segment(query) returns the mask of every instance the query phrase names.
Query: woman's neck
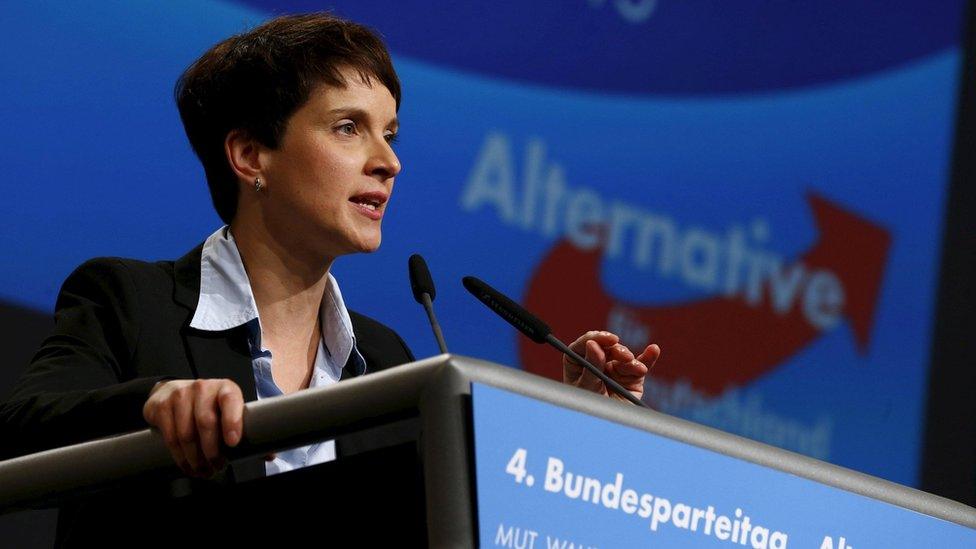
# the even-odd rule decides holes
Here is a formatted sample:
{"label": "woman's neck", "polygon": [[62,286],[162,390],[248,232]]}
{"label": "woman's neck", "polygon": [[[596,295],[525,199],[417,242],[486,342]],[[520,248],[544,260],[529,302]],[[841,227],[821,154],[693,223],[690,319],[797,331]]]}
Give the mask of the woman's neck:
{"label": "woman's neck", "polygon": [[263,339],[269,343],[296,342],[308,342],[313,336],[317,342],[318,313],[326,285],[332,258],[312,258],[300,251],[294,251],[275,239],[258,224],[237,226],[232,224],[231,229],[244,265],[261,319]]}

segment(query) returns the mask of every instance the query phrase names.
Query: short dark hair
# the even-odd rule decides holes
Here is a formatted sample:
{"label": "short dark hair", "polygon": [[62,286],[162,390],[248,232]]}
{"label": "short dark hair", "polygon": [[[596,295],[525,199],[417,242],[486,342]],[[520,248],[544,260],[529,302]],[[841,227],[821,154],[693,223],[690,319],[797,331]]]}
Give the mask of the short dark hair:
{"label": "short dark hair", "polygon": [[339,70],[347,66],[355,70],[368,85],[375,78],[390,91],[399,110],[401,95],[400,85],[388,52],[380,37],[367,27],[324,13],[279,16],[247,32],[226,39],[214,46],[188,67],[175,84],[175,97],[182,121],[191,145],[203,165],[214,206],[222,220],[229,224],[236,214],[238,199],[238,181],[225,156],[224,143],[228,132],[241,129],[266,146],[276,148],[292,114],[307,102],[312,91],[322,84],[343,87],[347,86]]}

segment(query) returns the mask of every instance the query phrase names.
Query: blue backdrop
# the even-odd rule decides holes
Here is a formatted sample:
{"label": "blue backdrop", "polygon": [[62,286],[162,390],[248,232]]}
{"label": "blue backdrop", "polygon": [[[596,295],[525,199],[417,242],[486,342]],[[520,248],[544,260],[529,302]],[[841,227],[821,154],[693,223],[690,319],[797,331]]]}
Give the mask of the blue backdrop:
{"label": "blue backdrop", "polygon": [[612,326],[635,345],[658,340],[665,353],[646,391],[651,404],[666,411],[906,484],[916,484],[939,247],[956,107],[963,2],[888,1],[882,11],[869,2],[784,3],[767,0],[587,0],[541,3],[452,3],[434,9],[427,2],[192,1],[157,4],[103,1],[83,4],[8,2],[0,26],[5,42],[0,51],[4,209],[0,221],[0,299],[49,312],[61,282],[74,266],[95,255],[164,259],[180,256],[218,227],[201,170],[185,139],[172,98],[173,83],[184,68],[213,43],[279,13],[327,8],[377,28],[387,39],[404,87],[398,154],[404,164],[384,226],[384,245],[376,254],[341,259],[334,267],[348,304],[397,328],[420,357],[437,352],[424,315],[410,295],[405,262],[412,252],[425,254],[438,286],[437,308],[451,350],[551,375],[559,357],[522,346],[516,335],[460,289],[459,278],[474,273],[541,312],[568,339],[580,328]]}

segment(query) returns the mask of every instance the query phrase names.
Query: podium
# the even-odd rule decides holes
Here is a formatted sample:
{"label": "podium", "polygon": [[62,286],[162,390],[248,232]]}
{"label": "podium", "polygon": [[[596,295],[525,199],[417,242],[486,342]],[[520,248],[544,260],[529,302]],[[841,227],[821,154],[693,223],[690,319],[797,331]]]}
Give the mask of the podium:
{"label": "podium", "polygon": [[[77,528],[68,539],[163,544],[192,539],[246,543],[263,539],[316,541],[326,545],[356,545],[548,547],[787,547],[842,548],[919,546],[976,547],[976,508],[666,415],[633,406],[486,361],[454,355],[441,355],[329,386],[246,404],[244,440],[230,454],[233,462],[223,476],[207,481],[180,478],[160,435],[147,429],[0,462],[0,511],[57,505],[74,516]],[[341,456],[335,461],[269,477],[258,475],[266,453],[335,438]]]}

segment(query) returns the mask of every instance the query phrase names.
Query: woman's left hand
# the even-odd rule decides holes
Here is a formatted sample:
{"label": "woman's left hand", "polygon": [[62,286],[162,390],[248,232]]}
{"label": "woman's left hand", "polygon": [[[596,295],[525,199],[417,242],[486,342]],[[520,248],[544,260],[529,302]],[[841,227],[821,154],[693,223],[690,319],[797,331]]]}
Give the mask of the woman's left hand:
{"label": "woman's left hand", "polygon": [[[604,331],[591,331],[582,335],[569,346],[575,352],[581,355],[638,398],[642,398],[645,378],[648,371],[660,356],[662,350],[655,344],[648,345],[638,356],[620,342],[618,335]],[[605,383],[584,367],[577,364],[568,355],[563,355],[563,379],[565,383],[580,387],[619,400],[626,400],[617,394],[609,392]]]}

